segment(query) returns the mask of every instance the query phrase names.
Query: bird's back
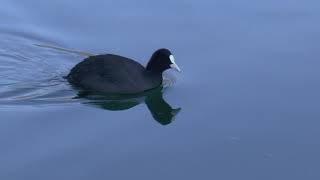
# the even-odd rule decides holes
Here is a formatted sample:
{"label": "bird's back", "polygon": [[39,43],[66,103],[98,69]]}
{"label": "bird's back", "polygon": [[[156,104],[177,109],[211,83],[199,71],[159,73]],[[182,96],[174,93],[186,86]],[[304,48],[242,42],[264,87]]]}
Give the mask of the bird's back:
{"label": "bird's back", "polygon": [[142,92],[156,87],[162,83],[162,75],[148,72],[142,65],[135,61],[125,57],[109,54],[102,55],[92,56],[87,58],[75,66],[71,71],[67,77],[68,81],[75,85],[83,87],[89,89],[107,93],[118,93],[129,94]]}

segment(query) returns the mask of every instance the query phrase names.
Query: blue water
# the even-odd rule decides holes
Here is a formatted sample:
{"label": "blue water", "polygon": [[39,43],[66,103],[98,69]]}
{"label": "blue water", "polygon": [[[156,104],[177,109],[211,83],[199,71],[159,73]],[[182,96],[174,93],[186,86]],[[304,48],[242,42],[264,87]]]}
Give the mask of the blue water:
{"label": "blue water", "polygon": [[[146,1],[142,0],[133,1],[63,0],[47,1],[33,0],[27,1],[1,0],[0,12],[0,179],[11,180],[130,179],[209,179],[229,180],[233,179],[258,180],[282,179],[299,180],[320,180],[320,130],[320,103],[319,62],[320,52],[320,2],[313,0],[264,0],[260,1],[246,0],[237,1],[231,0]],[[68,84],[63,78],[73,66],[86,57],[82,54],[37,45],[58,47],[97,54],[110,53],[126,56],[145,64],[156,49],[163,47],[169,48],[175,56],[177,64],[182,68],[182,74],[169,72],[176,82],[164,89],[157,100],[163,106],[153,111],[167,113],[174,109],[181,109],[164,123],[157,119],[146,103],[146,97],[134,99],[134,106],[124,110],[110,110],[88,99],[78,98],[79,92]]]}

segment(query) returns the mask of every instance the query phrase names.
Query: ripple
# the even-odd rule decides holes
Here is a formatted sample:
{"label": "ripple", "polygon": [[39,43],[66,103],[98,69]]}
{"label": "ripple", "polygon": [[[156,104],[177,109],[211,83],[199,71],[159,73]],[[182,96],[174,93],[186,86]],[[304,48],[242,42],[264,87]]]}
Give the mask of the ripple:
{"label": "ripple", "polygon": [[79,61],[79,55],[54,51],[50,49],[46,49],[35,46],[32,44],[39,43],[53,42],[51,41],[43,41],[39,42],[34,39],[29,39],[26,37],[21,37],[16,34],[0,33],[0,105],[28,105],[32,104],[37,105],[44,105],[62,103],[69,103],[78,101],[72,98],[76,95],[74,91],[63,77],[76,62],[74,61]]}
{"label": "ripple", "polygon": [[[77,92],[71,87],[67,81],[63,78],[74,65],[88,55],[93,55],[90,53],[66,49],[52,43],[52,40],[44,40],[44,38],[36,38],[32,35],[26,35],[26,33],[3,33],[0,29],[0,103],[1,107],[5,106],[28,105],[47,105],[71,103],[79,103],[82,99],[73,98],[77,96]],[[163,86],[166,87],[172,86],[175,82],[175,78],[169,73],[165,73],[164,76]]]}

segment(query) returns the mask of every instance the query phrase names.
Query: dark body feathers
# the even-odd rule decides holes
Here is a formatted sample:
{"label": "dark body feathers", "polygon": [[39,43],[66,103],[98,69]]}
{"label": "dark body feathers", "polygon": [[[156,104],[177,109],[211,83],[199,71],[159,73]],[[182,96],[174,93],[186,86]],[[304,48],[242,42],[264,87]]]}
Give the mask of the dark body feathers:
{"label": "dark body feathers", "polygon": [[145,91],[158,87],[162,84],[162,74],[146,70],[142,65],[135,61],[128,58],[116,55],[108,54],[103,55],[90,56],[75,66],[67,76],[68,81],[76,86],[91,90],[97,91],[105,93],[130,94],[139,93]]}

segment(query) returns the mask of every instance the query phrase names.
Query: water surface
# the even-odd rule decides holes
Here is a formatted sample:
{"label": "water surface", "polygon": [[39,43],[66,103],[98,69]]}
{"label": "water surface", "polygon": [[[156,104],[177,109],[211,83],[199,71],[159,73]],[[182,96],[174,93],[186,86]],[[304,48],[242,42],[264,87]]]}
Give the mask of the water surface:
{"label": "water surface", "polygon": [[[0,9],[0,151],[0,179],[40,179],[227,179],[298,179],[319,179],[320,154],[319,132],[320,73],[319,69],[320,45],[320,2],[313,0],[302,1],[294,0],[270,1],[234,0],[216,1],[203,0],[175,1],[91,1],[47,1],[33,0],[29,1],[3,0]],[[136,97],[114,102],[95,96],[81,96],[80,92],[69,85],[63,78],[73,66],[86,56],[82,53],[74,53],[37,45],[60,47],[93,54],[106,53],[120,54],[137,60],[145,65],[153,51],[161,47],[171,48],[183,73],[170,73],[177,79],[175,83],[151,96]],[[168,121],[161,121],[163,117]]]}

